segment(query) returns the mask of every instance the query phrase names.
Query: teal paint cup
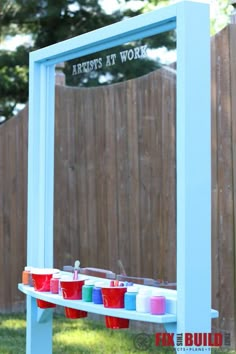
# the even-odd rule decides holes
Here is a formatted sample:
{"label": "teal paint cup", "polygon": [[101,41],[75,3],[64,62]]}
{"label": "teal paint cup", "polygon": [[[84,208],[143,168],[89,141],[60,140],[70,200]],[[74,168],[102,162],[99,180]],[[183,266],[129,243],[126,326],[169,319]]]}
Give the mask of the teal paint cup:
{"label": "teal paint cup", "polygon": [[86,281],[85,282],[85,283],[82,288],[82,300],[86,302],[92,302],[92,296],[94,284],[94,282],[90,280]]}

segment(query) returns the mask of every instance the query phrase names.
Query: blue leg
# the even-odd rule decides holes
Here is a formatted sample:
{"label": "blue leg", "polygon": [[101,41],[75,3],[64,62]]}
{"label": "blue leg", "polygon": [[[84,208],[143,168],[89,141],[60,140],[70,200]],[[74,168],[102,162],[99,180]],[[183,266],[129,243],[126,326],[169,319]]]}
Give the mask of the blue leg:
{"label": "blue leg", "polygon": [[41,310],[37,307],[37,303],[35,298],[27,296],[27,321],[26,344],[26,354],[52,354],[52,309]]}

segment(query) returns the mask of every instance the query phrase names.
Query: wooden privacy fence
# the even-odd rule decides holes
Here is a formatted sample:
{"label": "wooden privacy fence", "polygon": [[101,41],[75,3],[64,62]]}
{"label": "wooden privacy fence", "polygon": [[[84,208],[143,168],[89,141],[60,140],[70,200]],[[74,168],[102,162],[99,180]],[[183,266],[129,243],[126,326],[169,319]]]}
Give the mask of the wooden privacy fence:
{"label": "wooden privacy fence", "polygon": [[[54,241],[55,266],[60,268],[64,265],[73,263],[79,257],[82,265],[106,268],[119,272],[117,261],[121,259],[128,274],[132,275],[176,280],[176,195],[175,180],[176,176],[175,147],[175,72],[161,69],[143,77],[112,86],[86,89],[56,86],[55,158]],[[231,333],[231,344],[235,347],[236,317],[236,244],[235,240],[236,204],[236,106],[234,98],[236,94],[236,49],[233,45],[236,41],[236,25],[230,25],[212,39],[212,303],[212,307],[220,310],[220,318],[212,323],[215,330],[223,330]],[[0,291],[0,311],[9,312],[21,309],[25,300],[16,288],[21,278],[21,272],[26,262],[27,126],[27,108],[15,118],[0,126],[0,266],[2,270],[2,285]]]}
{"label": "wooden privacy fence", "polygon": [[61,208],[55,208],[55,260],[58,265],[70,263],[77,257],[84,266],[97,266],[118,271],[117,264],[118,259],[122,260],[127,273],[136,276],[143,275],[175,279],[175,246],[176,242],[175,229],[175,101],[175,75],[165,70],[159,70],[150,75],[120,84],[91,89],[57,88],[56,109],[58,115],[56,131],[55,177],[55,205],[59,204]]}
{"label": "wooden privacy fence", "polygon": [[0,312],[7,312],[16,311],[22,307],[23,298],[17,289],[17,284],[21,278],[21,272],[26,262],[26,241],[27,186],[27,152],[28,132],[27,109],[25,109],[14,119],[9,120],[4,124],[0,125],[0,259],[1,279],[2,285],[0,288]]}

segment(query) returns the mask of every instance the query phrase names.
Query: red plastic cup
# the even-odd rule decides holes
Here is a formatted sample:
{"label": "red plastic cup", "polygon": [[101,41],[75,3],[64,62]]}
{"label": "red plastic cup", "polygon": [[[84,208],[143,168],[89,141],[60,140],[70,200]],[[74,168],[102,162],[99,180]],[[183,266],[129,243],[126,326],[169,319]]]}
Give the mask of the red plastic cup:
{"label": "red plastic cup", "polygon": [[[102,294],[104,307],[109,308],[124,308],[124,295],[128,288],[124,287],[103,287],[102,290]],[[105,321],[107,329],[108,328],[116,329],[129,328],[129,320],[127,319],[110,316],[105,316]]]}
{"label": "red plastic cup", "polygon": [[[59,272],[57,269],[37,268],[33,268],[31,271],[34,288],[34,290],[41,292],[49,292],[50,290],[50,279],[52,278],[53,274]],[[45,309],[46,308],[52,308],[56,307],[56,305],[52,303],[43,300],[37,299],[37,303],[38,307]]]}
{"label": "red plastic cup", "polygon": [[75,309],[67,307],[65,307],[65,315],[67,318],[74,319],[83,318],[87,317],[87,312],[85,311]]}
{"label": "red plastic cup", "polygon": [[129,328],[129,320],[124,318],[119,318],[111,316],[105,316],[105,323],[107,328],[114,329],[124,329]]}
{"label": "red plastic cup", "polygon": [[[66,279],[60,281],[62,293],[63,298],[69,300],[81,300],[82,298],[82,287],[84,284],[84,280],[74,280]],[[65,316],[68,318],[74,319],[87,317],[87,312],[85,311],[75,309],[67,307],[65,307]]]}
{"label": "red plastic cup", "polygon": [[81,280],[65,279],[61,279],[60,283],[61,285],[62,294],[64,299],[73,300],[78,300],[82,299],[82,287],[84,284],[85,280]]}
{"label": "red plastic cup", "polygon": [[37,299],[37,306],[40,308],[44,309],[51,308],[55,308],[56,306],[57,305],[43,300]]}
{"label": "red plastic cup", "polygon": [[102,290],[102,294],[104,307],[109,308],[124,308],[124,295],[127,290],[127,288],[122,286],[123,287],[104,287],[100,290]]}

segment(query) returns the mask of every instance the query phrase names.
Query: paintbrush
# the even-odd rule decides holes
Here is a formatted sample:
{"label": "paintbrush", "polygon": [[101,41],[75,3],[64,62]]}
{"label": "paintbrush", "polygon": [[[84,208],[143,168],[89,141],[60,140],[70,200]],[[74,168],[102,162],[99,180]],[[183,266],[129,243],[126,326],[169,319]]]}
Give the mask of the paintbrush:
{"label": "paintbrush", "polygon": [[78,280],[78,275],[80,268],[80,261],[78,260],[76,260],[74,266],[73,280]]}

